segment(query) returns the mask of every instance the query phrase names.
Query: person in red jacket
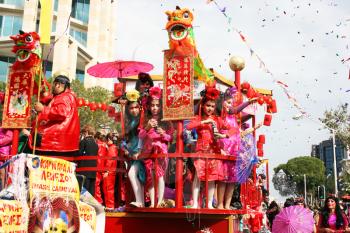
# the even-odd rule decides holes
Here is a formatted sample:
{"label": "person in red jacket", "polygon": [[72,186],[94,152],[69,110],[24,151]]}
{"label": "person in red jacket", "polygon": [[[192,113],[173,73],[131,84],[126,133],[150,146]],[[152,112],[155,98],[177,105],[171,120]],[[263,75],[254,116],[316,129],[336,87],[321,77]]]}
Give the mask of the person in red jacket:
{"label": "person in red jacket", "polygon": [[[106,141],[106,137],[101,132],[97,132],[95,135],[95,139],[97,143],[98,147],[98,155],[99,157],[103,157],[107,156],[108,152],[108,147]],[[103,172],[101,171],[97,171],[96,173],[95,192],[95,196],[94,196],[97,201],[102,204],[103,202],[101,191],[101,185],[103,182]],[[104,169],[104,164],[105,160],[101,159],[98,159],[97,162],[97,168],[100,169]]]}
{"label": "person in red jacket", "polygon": [[[114,171],[108,171],[103,174],[103,188],[105,200],[105,205],[107,209],[113,209],[115,208],[114,195],[116,172]],[[118,150],[116,145],[113,142],[113,136],[110,132],[106,137],[107,138],[108,152],[107,156],[111,158],[116,158],[118,154]],[[117,165],[117,161],[115,160],[105,160],[105,165],[104,163],[106,169],[115,170]]]}
{"label": "person in red jacket", "polygon": [[[42,154],[46,155],[53,154],[53,155],[57,154],[72,155],[76,154],[79,149],[79,143],[80,125],[77,106],[76,97],[70,89],[70,81],[66,72],[56,72],[54,75],[54,80],[52,88],[53,96],[47,106],[46,106],[39,102],[36,103],[34,107],[38,114],[38,126],[37,124],[38,133],[36,143],[37,154]],[[34,129],[29,137],[31,146],[33,145]]]}

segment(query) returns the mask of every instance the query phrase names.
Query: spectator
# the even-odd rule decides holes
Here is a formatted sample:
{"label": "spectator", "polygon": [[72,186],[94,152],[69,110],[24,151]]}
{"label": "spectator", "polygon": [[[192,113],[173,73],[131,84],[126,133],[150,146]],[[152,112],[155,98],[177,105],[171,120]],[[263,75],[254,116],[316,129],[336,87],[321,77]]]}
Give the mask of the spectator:
{"label": "spectator", "polygon": [[[98,146],[94,138],[94,134],[95,134],[93,127],[89,125],[86,125],[82,130],[82,138],[80,142],[80,146],[79,153],[80,156],[97,156],[98,150]],[[94,197],[95,191],[96,171],[79,171],[78,173],[85,176],[86,177],[84,186]],[[92,160],[82,160],[78,162],[78,167],[95,167],[97,166],[96,162],[96,158]]]}
{"label": "spectator", "polygon": [[275,201],[272,201],[269,206],[266,212],[267,217],[269,221],[270,230],[271,228],[272,230],[273,221],[275,217],[280,211],[280,209],[278,205]]}

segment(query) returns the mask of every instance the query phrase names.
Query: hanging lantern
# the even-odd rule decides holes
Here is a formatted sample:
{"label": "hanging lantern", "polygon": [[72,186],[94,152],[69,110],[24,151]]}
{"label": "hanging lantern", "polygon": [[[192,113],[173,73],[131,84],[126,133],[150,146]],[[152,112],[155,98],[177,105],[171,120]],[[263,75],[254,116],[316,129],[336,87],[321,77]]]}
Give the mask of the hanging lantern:
{"label": "hanging lantern", "polygon": [[97,108],[97,109],[101,109],[102,107],[102,103],[98,103],[96,104]]}
{"label": "hanging lantern", "polygon": [[262,105],[265,101],[264,102],[264,97],[262,96],[258,96],[258,97],[257,101],[259,105]]}
{"label": "hanging lantern", "polygon": [[77,106],[80,107],[85,105],[85,102],[83,98],[77,98]]}
{"label": "hanging lantern", "polygon": [[257,149],[260,150],[264,149],[263,148],[263,142],[262,144],[259,140],[257,144]]}
{"label": "hanging lantern", "polygon": [[108,106],[107,109],[108,113],[108,117],[114,117],[115,115],[115,108],[112,106]]}
{"label": "hanging lantern", "polygon": [[265,144],[265,136],[263,133],[262,135],[259,135],[258,139],[259,137],[258,141],[264,144]]}
{"label": "hanging lantern", "polygon": [[117,97],[121,97],[123,94],[123,83],[115,83],[114,86],[114,96]]}
{"label": "hanging lantern", "polygon": [[254,97],[256,93],[255,92],[255,91],[251,86],[248,90],[246,95],[249,99]]}
{"label": "hanging lantern", "polygon": [[89,100],[85,99],[83,99],[84,101],[84,105],[85,107],[89,107],[90,105],[90,104]]}
{"label": "hanging lantern", "polygon": [[119,112],[115,114],[114,119],[116,122],[120,122],[121,120],[121,113]]}
{"label": "hanging lantern", "polygon": [[267,105],[270,105],[272,102],[272,98],[269,96],[264,96],[264,100]]}
{"label": "hanging lantern", "polygon": [[101,104],[101,109],[102,111],[106,111],[107,109],[107,105],[104,103]]}
{"label": "hanging lantern", "polygon": [[269,104],[271,113],[276,113],[277,111],[277,107],[275,99],[274,101],[273,99],[270,105]]}
{"label": "hanging lantern", "polygon": [[243,82],[241,85],[242,92],[243,91],[248,91],[246,90],[250,89],[250,84],[247,82]]}
{"label": "hanging lantern", "polygon": [[265,114],[264,119],[264,125],[266,126],[270,126],[271,125],[272,115],[268,114]]}
{"label": "hanging lantern", "polygon": [[91,102],[89,106],[89,107],[91,111],[95,111],[97,108],[97,104],[95,102]]}
{"label": "hanging lantern", "polygon": [[264,155],[264,151],[262,150],[258,150],[258,155],[259,157],[263,157]]}

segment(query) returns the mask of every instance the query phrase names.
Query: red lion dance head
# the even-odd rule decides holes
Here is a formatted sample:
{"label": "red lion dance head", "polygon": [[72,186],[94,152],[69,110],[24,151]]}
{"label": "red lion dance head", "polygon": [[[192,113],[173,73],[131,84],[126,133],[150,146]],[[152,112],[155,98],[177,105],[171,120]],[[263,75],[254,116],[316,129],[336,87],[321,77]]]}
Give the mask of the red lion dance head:
{"label": "red lion dance head", "polygon": [[21,33],[10,37],[14,42],[14,47],[13,45],[12,52],[16,54],[16,60],[14,64],[13,65],[13,69],[27,69],[36,65],[40,64],[41,57],[42,53],[40,43],[40,39],[39,35],[35,32],[30,32],[26,33],[21,30],[18,32]]}

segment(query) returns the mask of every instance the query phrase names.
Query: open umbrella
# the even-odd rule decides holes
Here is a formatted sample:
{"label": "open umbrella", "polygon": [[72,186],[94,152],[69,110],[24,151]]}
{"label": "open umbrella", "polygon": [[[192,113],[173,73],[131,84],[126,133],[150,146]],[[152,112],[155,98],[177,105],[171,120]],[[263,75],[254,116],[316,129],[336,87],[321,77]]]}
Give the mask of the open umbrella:
{"label": "open umbrella", "polygon": [[283,208],[280,213],[276,216],[273,222],[272,233],[278,233],[282,232],[287,233],[312,233],[314,228],[314,223],[315,223],[312,212],[308,209],[301,206],[292,206],[284,208]]}
{"label": "open umbrella", "polygon": [[95,77],[102,78],[121,78],[136,75],[141,72],[147,72],[153,69],[153,65],[149,63],[136,61],[130,61],[116,60],[118,61],[99,63],[89,68],[88,67],[87,73]]}
{"label": "open umbrella", "polygon": [[250,133],[241,138],[241,142],[239,150],[239,153],[237,157],[235,166],[236,174],[236,181],[239,183],[243,183],[247,180],[251,173],[253,166],[258,163],[258,159],[256,153],[255,138],[254,140],[253,134]]}

